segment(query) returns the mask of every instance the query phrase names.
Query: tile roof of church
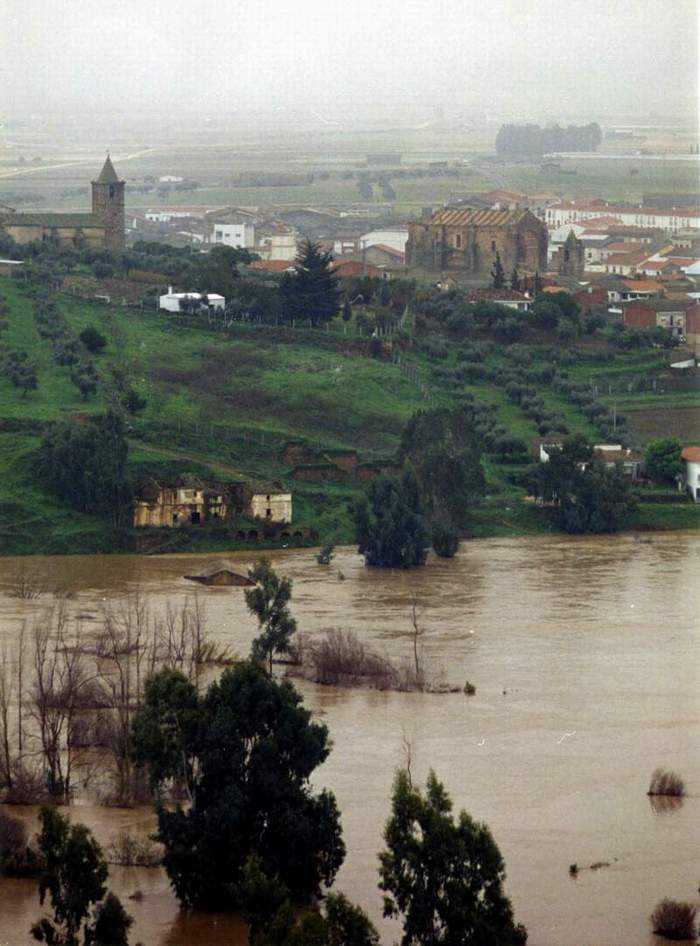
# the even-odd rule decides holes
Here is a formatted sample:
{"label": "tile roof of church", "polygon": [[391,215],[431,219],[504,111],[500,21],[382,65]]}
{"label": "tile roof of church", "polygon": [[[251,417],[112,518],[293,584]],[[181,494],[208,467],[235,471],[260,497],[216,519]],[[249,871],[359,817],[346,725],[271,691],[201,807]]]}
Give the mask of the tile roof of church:
{"label": "tile roof of church", "polygon": [[475,209],[468,208],[458,209],[446,208],[436,212],[427,222],[428,225],[445,225],[468,226],[476,225],[487,226],[510,226],[518,223],[530,211],[522,209],[517,210]]}
{"label": "tile roof of church", "polygon": [[104,228],[104,222],[94,214],[90,213],[29,212],[15,212],[6,214],[0,213],[0,226],[35,226],[65,228]]}

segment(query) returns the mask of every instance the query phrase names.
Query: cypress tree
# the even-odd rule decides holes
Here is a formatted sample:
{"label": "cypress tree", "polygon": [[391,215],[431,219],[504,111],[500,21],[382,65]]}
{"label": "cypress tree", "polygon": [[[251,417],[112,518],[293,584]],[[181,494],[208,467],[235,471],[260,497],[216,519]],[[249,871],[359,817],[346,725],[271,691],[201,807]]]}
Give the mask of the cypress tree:
{"label": "cypress tree", "polygon": [[308,319],[315,325],[329,321],[337,315],[340,305],[341,292],[337,277],[331,268],[333,258],[331,254],[322,250],[320,244],[307,240],[302,243],[296,260],[294,273],[285,276],[282,285],[282,292],[285,316],[288,320],[297,319]]}
{"label": "cypress tree", "polygon": [[500,258],[500,254],[497,250],[494,265],[491,272],[492,280],[492,287],[495,289],[500,289],[504,288],[506,279],[505,272]]}

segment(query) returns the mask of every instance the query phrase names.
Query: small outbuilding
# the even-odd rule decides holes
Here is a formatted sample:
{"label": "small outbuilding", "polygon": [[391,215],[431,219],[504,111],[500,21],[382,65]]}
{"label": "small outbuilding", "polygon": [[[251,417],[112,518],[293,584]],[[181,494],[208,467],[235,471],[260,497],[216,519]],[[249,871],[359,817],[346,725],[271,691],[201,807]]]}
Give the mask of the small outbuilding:
{"label": "small outbuilding", "polygon": [[227,562],[216,562],[200,574],[183,576],[188,580],[209,586],[220,587],[249,587],[254,586],[255,582],[246,575],[234,570]]}
{"label": "small outbuilding", "polygon": [[169,287],[169,292],[159,297],[159,309],[171,312],[181,312],[186,308],[188,303],[192,303],[199,302],[203,305],[207,305],[210,309],[221,310],[225,309],[225,297],[216,293],[208,293],[204,294],[192,291],[188,292],[173,292],[171,287]]}
{"label": "small outbuilding", "polygon": [[685,487],[690,494],[694,502],[700,502],[700,446],[690,446],[683,448],[681,455],[685,465]]}

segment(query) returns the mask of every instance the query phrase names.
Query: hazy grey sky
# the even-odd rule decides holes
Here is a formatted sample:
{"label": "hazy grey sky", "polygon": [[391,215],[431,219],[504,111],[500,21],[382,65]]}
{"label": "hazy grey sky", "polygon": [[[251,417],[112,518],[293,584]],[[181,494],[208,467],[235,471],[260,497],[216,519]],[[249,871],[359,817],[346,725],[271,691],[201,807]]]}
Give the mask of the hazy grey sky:
{"label": "hazy grey sky", "polygon": [[0,111],[20,107],[175,107],[182,99],[212,107],[237,108],[250,104],[287,105],[302,101],[332,108],[358,101],[383,103],[404,99],[417,103],[505,111],[524,119],[534,112],[549,114],[690,111],[697,85],[699,0],[346,0],[213,0],[185,3],[168,0],[0,0]]}

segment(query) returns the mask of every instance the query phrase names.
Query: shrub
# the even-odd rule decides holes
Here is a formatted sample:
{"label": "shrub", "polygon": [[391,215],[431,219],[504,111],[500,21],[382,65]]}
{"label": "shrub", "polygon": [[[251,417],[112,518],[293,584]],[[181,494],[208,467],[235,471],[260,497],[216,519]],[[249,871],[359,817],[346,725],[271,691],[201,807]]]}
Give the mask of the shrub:
{"label": "shrub", "polygon": [[465,695],[470,696],[475,695],[476,691],[476,687],[468,681],[466,681],[464,687],[464,691]]}
{"label": "shrub", "polygon": [[28,845],[26,825],[21,820],[5,813],[0,811],[0,876],[9,876],[24,877],[36,875],[38,868],[37,856]]}
{"label": "shrub", "polygon": [[664,795],[680,797],[685,795],[685,785],[683,780],[678,774],[660,767],[653,772],[647,794],[650,795]]}
{"label": "shrub", "polygon": [[432,534],[432,543],[435,553],[442,558],[453,558],[459,549],[459,533],[453,524],[448,521],[440,520],[433,525]]}
{"label": "shrub", "polygon": [[462,382],[469,383],[478,380],[484,379],[489,374],[489,369],[483,364],[479,362],[462,362],[457,370],[457,376]]}
{"label": "shrub", "polygon": [[650,918],[654,933],[675,940],[690,940],[695,941],[697,934],[696,922],[697,906],[691,903],[675,901],[670,899],[664,899],[657,904]]}
{"label": "shrub", "polygon": [[131,834],[126,830],[122,830],[112,838],[106,849],[107,863],[126,866],[157,867],[162,863],[163,853],[162,845],[155,843],[149,837],[140,838]]}
{"label": "shrub", "polygon": [[79,335],[80,340],[88,351],[93,354],[100,352],[107,346],[107,339],[93,326],[87,326]]}
{"label": "shrub", "polygon": [[328,685],[337,685],[342,682],[351,682],[364,678],[380,689],[387,689],[392,685],[394,672],[390,662],[362,643],[354,632],[331,629],[321,641],[310,646],[310,661],[314,669],[316,682]]}

